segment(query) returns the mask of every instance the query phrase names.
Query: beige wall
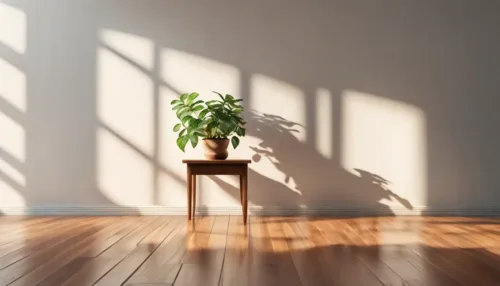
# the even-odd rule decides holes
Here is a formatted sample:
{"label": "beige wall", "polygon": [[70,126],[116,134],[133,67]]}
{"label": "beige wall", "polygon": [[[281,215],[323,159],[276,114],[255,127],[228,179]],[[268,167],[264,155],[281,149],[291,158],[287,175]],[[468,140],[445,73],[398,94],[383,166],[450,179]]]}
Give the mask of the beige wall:
{"label": "beige wall", "polygon": [[[251,157],[250,200],[254,210],[353,210],[388,214],[396,213],[484,211],[500,207],[499,146],[500,67],[499,2],[454,0],[436,1],[335,1],[265,0],[243,1],[56,1],[0,0],[0,211],[6,213],[71,211],[80,208],[83,212],[100,210],[133,213],[183,211],[186,206],[183,158],[200,156],[200,149],[183,154],[176,147],[172,128],[176,120],[168,104],[178,93],[198,91],[209,98],[212,89],[244,98],[247,109],[248,135],[239,149],[231,152],[231,157]],[[207,210],[220,213],[239,209],[235,177],[201,178],[199,203]]]}

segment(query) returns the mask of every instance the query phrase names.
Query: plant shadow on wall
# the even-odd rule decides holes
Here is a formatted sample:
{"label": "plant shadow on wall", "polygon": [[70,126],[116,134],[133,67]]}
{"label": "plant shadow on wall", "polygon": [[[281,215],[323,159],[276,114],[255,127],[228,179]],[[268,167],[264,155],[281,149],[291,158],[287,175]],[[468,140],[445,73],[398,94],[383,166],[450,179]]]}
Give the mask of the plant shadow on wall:
{"label": "plant shadow on wall", "polygon": [[[378,175],[362,169],[354,169],[355,173],[349,172],[339,164],[339,160],[326,158],[314,148],[300,141],[295,135],[301,125],[280,116],[252,111],[248,120],[247,134],[258,138],[262,141],[256,146],[249,146],[254,153],[252,160],[263,165],[271,165],[284,176],[282,181],[272,179],[257,170],[250,170],[249,188],[251,189],[250,199],[255,205],[264,206],[278,206],[283,208],[287,206],[310,205],[342,209],[342,206],[349,205],[355,210],[381,215],[394,215],[388,205],[383,204],[381,200],[397,202],[405,208],[410,210],[414,208],[409,201],[390,190],[390,181]],[[239,196],[239,190],[220,179],[214,177],[215,182],[229,193],[235,197]]]}

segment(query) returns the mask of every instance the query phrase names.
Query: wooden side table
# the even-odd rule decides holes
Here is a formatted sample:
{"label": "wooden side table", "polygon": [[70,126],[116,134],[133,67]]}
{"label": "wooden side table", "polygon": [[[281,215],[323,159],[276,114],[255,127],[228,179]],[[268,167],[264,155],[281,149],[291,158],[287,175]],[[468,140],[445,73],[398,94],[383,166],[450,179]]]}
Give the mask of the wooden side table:
{"label": "wooden side table", "polygon": [[246,224],[247,218],[248,199],[247,198],[248,174],[248,166],[251,162],[251,160],[237,160],[233,159],[221,160],[206,160],[203,159],[199,160],[183,160],[183,163],[187,164],[187,189],[188,211],[188,219],[190,220],[194,218],[196,206],[196,175],[240,175],[240,196],[244,223]]}

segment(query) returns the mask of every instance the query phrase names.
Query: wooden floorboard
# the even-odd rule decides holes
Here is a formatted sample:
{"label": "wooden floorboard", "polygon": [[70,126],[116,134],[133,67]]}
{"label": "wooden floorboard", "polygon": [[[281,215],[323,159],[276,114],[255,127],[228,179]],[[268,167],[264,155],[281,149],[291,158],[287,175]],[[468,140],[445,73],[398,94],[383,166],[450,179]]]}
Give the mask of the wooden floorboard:
{"label": "wooden floorboard", "polygon": [[122,217],[0,217],[0,285],[37,285],[41,286],[64,285],[90,285],[111,286],[115,285],[144,286],[201,285],[206,286],[329,285],[500,285],[500,218],[438,217],[327,218],[323,217],[250,217],[246,226],[240,216],[198,216],[190,223],[185,216],[126,216]]}

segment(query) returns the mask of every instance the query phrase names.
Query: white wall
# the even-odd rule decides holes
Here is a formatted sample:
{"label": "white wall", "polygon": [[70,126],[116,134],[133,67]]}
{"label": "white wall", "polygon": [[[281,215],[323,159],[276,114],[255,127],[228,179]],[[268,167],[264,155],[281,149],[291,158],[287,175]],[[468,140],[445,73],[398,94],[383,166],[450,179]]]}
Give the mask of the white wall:
{"label": "white wall", "polygon": [[[500,208],[498,169],[500,160],[499,111],[500,71],[499,2],[454,0],[438,1],[335,1],[265,0],[243,1],[126,1],[0,0],[0,211],[7,213],[87,212],[164,213],[184,212],[186,206],[184,157],[200,157],[201,147],[184,154],[177,149],[172,128],[176,121],[168,103],[180,93],[198,91],[207,99],[213,89],[244,99],[247,109],[248,135],[231,157],[252,157],[249,198],[254,212],[283,209],[317,211],[357,211],[387,214],[430,212],[485,212]],[[201,178],[198,203],[207,210],[217,213],[239,211],[236,178],[228,177]],[[383,187],[373,182],[389,181]]]}

